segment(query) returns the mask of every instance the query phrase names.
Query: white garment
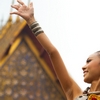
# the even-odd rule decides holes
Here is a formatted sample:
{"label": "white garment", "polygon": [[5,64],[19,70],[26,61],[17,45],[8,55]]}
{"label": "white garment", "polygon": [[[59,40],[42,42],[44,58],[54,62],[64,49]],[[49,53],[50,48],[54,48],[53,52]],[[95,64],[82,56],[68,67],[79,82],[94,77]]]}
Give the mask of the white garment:
{"label": "white garment", "polygon": [[87,100],[88,98],[88,96],[84,95],[82,96],[80,96],[74,100]]}

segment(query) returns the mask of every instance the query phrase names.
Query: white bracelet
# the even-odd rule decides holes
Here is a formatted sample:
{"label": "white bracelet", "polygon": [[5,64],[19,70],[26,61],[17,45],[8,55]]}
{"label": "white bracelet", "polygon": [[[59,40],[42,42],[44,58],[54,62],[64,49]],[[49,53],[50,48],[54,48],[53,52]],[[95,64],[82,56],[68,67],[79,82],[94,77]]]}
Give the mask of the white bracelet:
{"label": "white bracelet", "polygon": [[35,22],[34,22],[29,26],[34,35],[37,36],[39,34],[44,32],[40,26],[39,23],[38,24],[36,20]]}

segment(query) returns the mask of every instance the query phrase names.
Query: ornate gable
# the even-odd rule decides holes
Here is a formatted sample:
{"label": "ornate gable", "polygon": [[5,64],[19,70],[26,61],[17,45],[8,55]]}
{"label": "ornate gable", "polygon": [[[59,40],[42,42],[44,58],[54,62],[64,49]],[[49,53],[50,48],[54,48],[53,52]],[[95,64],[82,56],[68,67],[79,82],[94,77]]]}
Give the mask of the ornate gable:
{"label": "ornate gable", "polygon": [[40,58],[39,53],[35,46],[32,42],[28,36],[23,35],[18,37],[11,47],[9,51],[9,55],[5,60],[1,62],[1,64],[0,71],[1,69],[0,78],[0,100],[65,100],[63,93],[59,86],[55,83],[55,79],[54,76],[50,70],[48,66],[43,59]]}

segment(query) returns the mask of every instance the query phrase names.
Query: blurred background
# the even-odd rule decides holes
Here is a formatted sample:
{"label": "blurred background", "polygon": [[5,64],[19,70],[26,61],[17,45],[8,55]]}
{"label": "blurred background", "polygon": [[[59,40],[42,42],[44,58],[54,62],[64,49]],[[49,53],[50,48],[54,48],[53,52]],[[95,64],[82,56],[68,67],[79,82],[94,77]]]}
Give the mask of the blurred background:
{"label": "blurred background", "polygon": [[[100,49],[100,41],[99,37],[100,31],[100,2],[99,0],[93,1],[95,0],[86,0],[82,1],[78,0],[55,0],[41,0],[43,1],[37,0],[23,0],[27,6],[29,2],[33,2],[35,12],[35,16],[37,20],[40,24],[43,29],[51,41],[59,51],[64,62],[70,74],[75,80],[83,90],[88,86],[90,85],[83,82],[83,75],[82,68],[85,64],[86,60],[90,54]],[[5,0],[1,0],[0,13],[1,14],[0,19],[1,20],[0,23],[1,29],[6,25],[10,15],[9,16],[10,11],[14,11],[15,10],[10,8],[11,4],[15,4],[18,2],[15,0],[8,0],[10,1]],[[16,22],[17,17],[16,15],[12,15],[12,21],[13,23]],[[23,24],[22,28],[22,30],[24,26]],[[21,18],[20,18],[21,20],[23,19]],[[20,30],[19,33],[21,32]]]}

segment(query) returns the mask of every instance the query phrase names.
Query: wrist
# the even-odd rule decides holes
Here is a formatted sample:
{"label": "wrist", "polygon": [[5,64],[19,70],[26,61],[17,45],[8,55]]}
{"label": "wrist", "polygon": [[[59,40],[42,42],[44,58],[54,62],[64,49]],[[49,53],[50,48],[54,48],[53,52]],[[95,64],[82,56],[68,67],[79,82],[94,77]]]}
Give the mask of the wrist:
{"label": "wrist", "polygon": [[33,23],[29,25],[30,28],[33,34],[36,36],[42,33],[44,33],[44,32],[37,21],[34,21]]}
{"label": "wrist", "polygon": [[27,20],[26,20],[28,25],[30,26],[30,25],[36,21],[34,15],[34,13],[30,13],[32,14],[29,14],[29,16]]}
{"label": "wrist", "polygon": [[29,26],[36,21],[34,17],[33,17],[29,19],[28,18],[27,23]]}

